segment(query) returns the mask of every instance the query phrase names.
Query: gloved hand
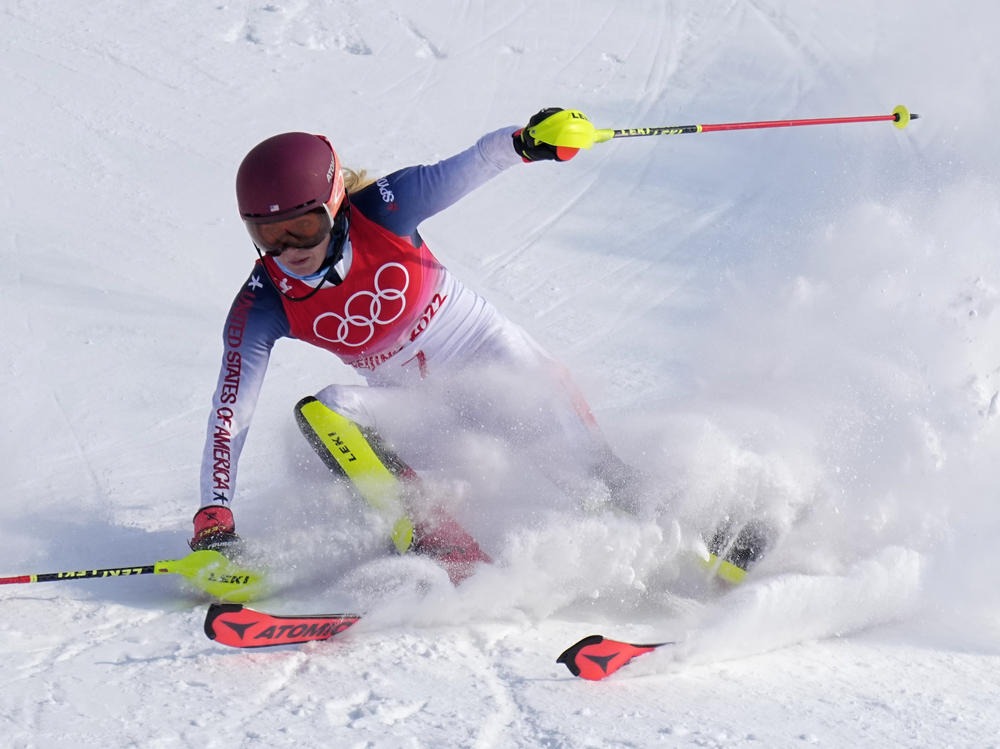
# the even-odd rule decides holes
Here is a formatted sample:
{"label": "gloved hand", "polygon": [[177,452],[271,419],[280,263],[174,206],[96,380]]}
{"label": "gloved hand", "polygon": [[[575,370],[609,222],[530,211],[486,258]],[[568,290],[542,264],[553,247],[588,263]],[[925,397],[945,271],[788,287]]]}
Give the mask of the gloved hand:
{"label": "gloved hand", "polygon": [[527,132],[533,127],[541,123],[549,117],[564,110],[561,108],[553,107],[544,109],[533,115],[526,126],[516,131],[512,137],[515,151],[528,163],[541,160],[549,160],[566,161],[574,157],[580,149],[562,146],[558,146],[535,139]]}
{"label": "gloved hand", "polygon": [[194,537],[188,542],[193,551],[210,550],[218,551],[227,557],[232,559],[240,554],[243,550],[243,540],[236,534],[233,515],[230,509],[221,505],[208,505],[200,509],[193,518],[194,528]]}

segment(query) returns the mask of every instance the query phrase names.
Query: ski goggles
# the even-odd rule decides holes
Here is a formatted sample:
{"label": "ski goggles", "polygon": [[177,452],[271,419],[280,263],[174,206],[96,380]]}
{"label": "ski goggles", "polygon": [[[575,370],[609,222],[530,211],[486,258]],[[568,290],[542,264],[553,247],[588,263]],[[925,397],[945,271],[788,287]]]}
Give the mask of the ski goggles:
{"label": "ski goggles", "polygon": [[327,205],[323,205],[304,214],[280,221],[262,224],[246,222],[246,226],[253,242],[264,254],[275,257],[279,256],[287,249],[305,249],[317,246],[330,237],[334,226],[334,219]]}

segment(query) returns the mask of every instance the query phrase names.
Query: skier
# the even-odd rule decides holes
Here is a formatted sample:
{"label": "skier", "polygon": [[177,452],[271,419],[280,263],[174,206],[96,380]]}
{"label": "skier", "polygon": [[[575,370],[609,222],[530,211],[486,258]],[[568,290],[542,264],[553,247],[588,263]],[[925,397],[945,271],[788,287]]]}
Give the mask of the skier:
{"label": "skier", "polygon": [[[295,132],[276,135],[253,147],[240,165],[236,181],[238,209],[260,258],[234,300],[223,329],[224,355],[210,414],[201,473],[201,507],[195,515],[191,548],[235,552],[241,545],[231,509],[238,463],[273,344],[280,337],[297,338],[330,351],[363,376],[368,385],[330,385],[311,398],[362,430],[384,457],[396,423],[404,420],[401,395],[419,403],[426,393],[430,412],[452,411],[463,423],[508,438],[531,439],[543,464],[560,451],[580,457],[592,478],[604,483],[611,501],[628,507],[631,471],[612,453],[584,401],[561,368],[524,330],[500,314],[489,302],[464,285],[437,260],[418,233],[419,224],[510,167],[523,163],[570,160],[578,151],[536,140],[527,131],[563,110],[552,108],[537,112],[525,127],[508,127],[484,135],[472,147],[439,163],[405,168],[366,184],[361,175],[342,169],[337,153],[324,136]],[[453,523],[445,540],[417,527],[412,548],[435,555],[434,545],[461,542],[465,562],[489,559],[472,539]],[[519,391],[517,401],[528,404],[508,414],[503,390],[528,382],[535,384],[535,397]],[[396,456],[389,456],[409,479],[414,475]]]}

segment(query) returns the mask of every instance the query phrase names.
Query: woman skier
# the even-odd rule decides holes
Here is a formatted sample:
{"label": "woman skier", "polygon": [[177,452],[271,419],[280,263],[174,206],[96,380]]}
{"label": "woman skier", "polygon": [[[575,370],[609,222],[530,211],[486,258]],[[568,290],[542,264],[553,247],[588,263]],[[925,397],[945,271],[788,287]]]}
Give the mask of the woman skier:
{"label": "woman skier", "polygon": [[[415,480],[414,473],[385,446],[398,446],[393,433],[407,406],[452,413],[461,424],[534,446],[535,461],[558,480],[552,457],[571,453],[585,468],[585,473],[605,486],[611,501],[627,507],[635,498],[624,496],[633,474],[610,450],[585,403],[560,366],[520,327],[499,313],[490,303],[460,282],[436,259],[418,232],[419,224],[518,163],[571,159],[578,151],[537,140],[528,131],[563,111],[552,107],[534,115],[525,128],[508,127],[484,135],[471,148],[435,164],[407,167],[366,184],[342,165],[326,137],[298,132],[276,135],[255,146],[242,161],[236,179],[238,209],[260,257],[234,301],[223,328],[223,359],[209,420],[201,473],[200,508],[194,517],[193,549],[235,550],[240,544],[231,510],[238,464],[273,344],[281,337],[296,338],[330,351],[362,375],[368,385],[331,385],[310,398],[364,434],[380,458],[405,480]],[[455,522],[438,514],[435,520],[416,523],[411,537],[396,545],[464,566],[489,559]],[[298,414],[302,428],[318,450],[315,438]]]}

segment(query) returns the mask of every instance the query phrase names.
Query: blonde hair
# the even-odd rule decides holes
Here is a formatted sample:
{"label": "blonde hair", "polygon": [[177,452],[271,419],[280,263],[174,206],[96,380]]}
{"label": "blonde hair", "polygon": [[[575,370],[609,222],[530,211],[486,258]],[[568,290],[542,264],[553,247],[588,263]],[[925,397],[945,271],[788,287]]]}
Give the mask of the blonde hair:
{"label": "blonde hair", "polygon": [[345,189],[347,193],[353,193],[375,182],[375,178],[369,177],[365,169],[355,170],[348,167],[342,167]]}

